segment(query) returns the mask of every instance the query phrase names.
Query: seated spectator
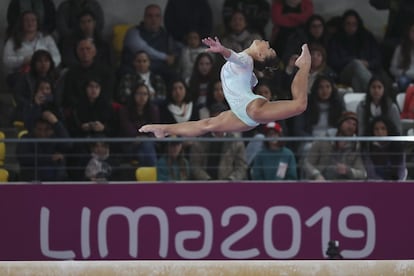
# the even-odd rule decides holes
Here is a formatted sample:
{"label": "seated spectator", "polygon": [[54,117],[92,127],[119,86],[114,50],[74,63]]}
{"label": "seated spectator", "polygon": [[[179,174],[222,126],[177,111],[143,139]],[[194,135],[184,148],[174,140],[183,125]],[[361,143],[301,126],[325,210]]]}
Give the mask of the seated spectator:
{"label": "seated spectator", "polygon": [[28,72],[22,73],[18,76],[18,81],[14,89],[14,98],[16,102],[16,120],[22,120],[22,110],[24,106],[28,105],[32,102],[34,95],[36,91],[36,86],[39,81],[46,79],[50,81],[52,85],[51,89],[55,90],[58,85],[58,73],[51,55],[47,50],[36,50],[33,55],[30,64],[30,69]]}
{"label": "seated spectator", "polygon": [[86,38],[79,41],[76,48],[76,51],[80,64],[69,68],[64,77],[64,85],[62,99],[62,103],[63,107],[69,110],[78,106],[79,102],[79,99],[83,98],[85,94],[84,84],[91,78],[98,78],[102,81],[100,96],[105,99],[108,103],[112,101],[115,78],[113,70],[104,64],[99,63],[99,61],[95,59],[97,52],[95,44],[91,38]]}
{"label": "seated spectator", "polygon": [[[71,109],[65,111],[66,121],[69,131],[72,137],[78,137],[82,138],[89,137],[112,137],[116,133],[114,121],[116,121],[112,106],[105,98],[102,94],[102,80],[91,77],[83,83],[83,93],[77,101],[77,105]],[[85,155],[86,157],[89,153],[89,149],[88,144],[81,142],[75,144],[75,146],[70,156],[68,156],[68,163],[70,166],[69,175],[71,180],[78,181],[84,180],[84,171],[86,163]]]}
{"label": "seated spectator", "polygon": [[[191,147],[191,156],[190,160],[192,175],[194,180],[246,180],[247,164],[245,158],[245,147],[243,142],[230,140],[232,141],[223,141],[195,142]],[[219,104],[215,104],[210,110],[211,118],[226,110],[226,106]],[[218,138],[235,137],[233,133],[213,132],[207,135],[206,137]]]}
{"label": "seated spectator", "polygon": [[[312,87],[313,84],[315,80],[318,76],[323,75],[328,77],[332,79],[334,83],[337,81],[337,76],[334,70],[330,68],[328,64],[327,63],[327,55],[326,50],[322,45],[318,44],[311,44],[310,46],[311,60],[311,67],[309,75],[308,86],[308,87]],[[311,92],[309,88],[309,93]]]}
{"label": "seated spectator", "polygon": [[190,78],[193,71],[195,61],[198,55],[205,52],[206,47],[202,46],[200,35],[194,31],[190,31],[186,36],[185,44],[181,51],[178,63],[178,70],[180,77],[188,83]]}
{"label": "seated spectator", "polygon": [[272,36],[271,41],[274,49],[275,49],[279,56],[283,56],[287,47],[287,42],[290,35],[294,33],[297,29],[302,27],[308,20],[313,13],[313,4],[312,0],[276,0],[272,2],[272,12],[271,16],[273,24]]}
{"label": "seated spectator", "polygon": [[20,115],[23,120],[25,128],[30,131],[33,129],[35,123],[38,119],[43,117],[45,112],[50,112],[57,117],[60,122],[63,118],[63,113],[56,105],[54,101],[54,96],[53,83],[47,79],[40,79],[36,84],[35,91],[31,101],[24,104],[21,108],[22,114]]}
{"label": "seated spectator", "polygon": [[190,31],[195,31],[203,38],[210,36],[212,32],[213,22],[213,17],[211,8],[208,0],[168,0],[166,5],[164,17],[164,24],[167,30],[175,40],[181,43],[185,43],[185,38]]}
{"label": "seated spectator", "polygon": [[97,0],[65,0],[60,3],[57,9],[57,20],[56,22],[57,32],[60,38],[67,37],[73,35],[76,31],[79,25],[79,15],[86,11],[93,11],[95,16],[96,26],[97,31],[100,33],[102,32],[104,25],[104,14],[101,6]]}
{"label": "seated spectator", "polygon": [[229,110],[229,106],[227,101],[225,98],[223,91],[222,83],[220,79],[217,79],[209,83],[209,85],[207,89],[208,90],[207,94],[206,105],[205,110],[206,108],[206,114],[205,118],[210,117],[210,109],[213,105],[218,104],[222,104],[228,108]]}
{"label": "seated spectator", "polygon": [[18,74],[22,72],[27,72],[30,68],[31,59],[35,51],[41,49],[46,50],[50,53],[55,64],[57,67],[61,61],[61,56],[54,40],[51,36],[45,35],[39,31],[38,19],[35,13],[29,11],[21,14],[21,16],[11,37],[8,38],[3,50],[3,63],[8,85],[13,88],[16,84]]}
{"label": "seated spectator", "polygon": [[[366,172],[360,152],[360,144],[356,141],[315,141],[312,145],[304,161],[304,168],[307,179],[320,181],[331,180],[361,180],[366,179]],[[341,137],[354,137],[357,132],[358,120],[356,114],[352,112],[344,112],[338,122],[337,132],[336,136]]]}
{"label": "seated spectator", "polygon": [[7,36],[11,35],[13,30],[18,22],[19,17],[23,12],[30,11],[38,15],[39,19],[39,30],[46,34],[51,34],[55,30],[56,24],[56,12],[55,5],[53,0],[28,0],[30,1],[23,0],[11,0],[8,6],[7,11],[7,24],[8,22],[7,31]]}
{"label": "seated spectator", "polygon": [[108,42],[103,39],[101,32],[97,28],[96,16],[94,11],[84,10],[78,17],[78,24],[74,32],[70,35],[61,37],[61,42],[59,43],[59,47],[61,51],[62,57],[62,63],[64,67],[72,67],[80,63],[76,53],[76,48],[78,41],[83,39],[88,38],[92,39],[96,48],[97,53],[95,58],[100,64],[104,64],[111,67],[113,64],[114,59],[112,51],[111,46]]}
{"label": "seated spectator", "polygon": [[222,39],[222,45],[236,52],[241,52],[245,49],[249,47],[254,40],[258,40],[262,39],[261,35],[255,32],[249,30],[247,21],[245,15],[240,11],[234,11],[230,19],[228,29],[226,33]]}
{"label": "seated spectator", "polygon": [[[364,165],[367,171],[367,178],[370,180],[403,180],[406,176],[405,154],[403,144],[402,142],[394,141],[386,141],[382,140],[380,141],[370,141],[364,143],[363,152]],[[395,136],[399,136],[400,134],[391,121],[385,117],[380,116],[372,119],[369,126],[367,128],[367,136],[388,137]]]}
{"label": "seated spectator", "polygon": [[394,1],[390,0],[370,0],[369,3],[375,8],[379,10],[388,10],[388,19],[386,23],[386,27],[385,34],[381,42],[382,53],[384,68],[389,68],[390,63],[393,53],[400,42],[403,36],[404,28],[413,20],[414,14],[414,2],[411,0],[398,0]]}
{"label": "seated spectator", "polygon": [[[311,55],[311,66],[308,79],[308,94],[311,93],[311,88],[314,82],[317,77],[322,75],[327,77],[331,79],[335,83],[337,79],[337,76],[335,71],[328,66],[327,61],[327,56],[326,49],[322,45],[318,44],[310,44],[309,47]],[[293,54],[290,58],[288,63],[285,69],[285,78],[287,81],[284,85],[285,89],[290,88],[291,81],[296,73],[296,69],[294,63],[298,57],[298,54]]]}
{"label": "seated spectator", "polygon": [[[67,180],[66,164],[65,159],[65,154],[71,149],[71,144],[66,142],[57,142],[26,142],[18,143],[16,151],[17,157],[20,167],[20,180],[25,181],[63,181]],[[33,130],[28,133],[27,135],[22,137],[22,139],[45,138],[45,139],[58,138],[69,138],[68,132],[62,122],[59,121],[56,116],[49,112],[44,112],[42,118],[38,118],[34,124]]]}
{"label": "seated spectator", "polygon": [[200,118],[199,109],[195,105],[191,99],[188,89],[184,81],[185,80],[177,79],[172,81],[167,91],[166,102],[160,106],[160,118],[162,123],[177,123],[181,122],[197,120]]}
{"label": "seated spectator", "polygon": [[119,167],[119,163],[111,154],[110,148],[108,143],[104,142],[96,141],[91,144],[90,149],[90,153],[91,157],[88,162],[85,168],[85,176],[86,180],[97,182],[104,182],[113,180],[117,180],[119,177],[117,168]]}
{"label": "seated spectator", "polygon": [[235,11],[242,11],[246,16],[247,21],[253,32],[257,32],[263,37],[265,37],[265,28],[270,18],[270,6],[268,1],[264,0],[225,0],[223,4],[222,11],[223,20],[225,29],[229,27],[230,21],[232,16]]}
{"label": "seated spectator", "polygon": [[141,133],[136,130],[146,124],[159,123],[160,119],[159,110],[157,106],[150,101],[150,92],[148,87],[144,83],[139,83],[134,87],[132,88],[132,92],[127,101],[125,106],[122,106],[119,112],[120,122],[120,135],[123,137],[136,137],[137,139],[133,142],[129,143],[129,142],[123,144],[123,152],[129,161],[133,161],[139,165],[137,166],[155,166],[157,157],[155,145],[154,141],[141,141],[141,138],[150,137],[145,133]]}
{"label": "seated spectator", "polygon": [[135,55],[133,63],[134,68],[134,72],[128,73],[121,78],[116,98],[120,103],[125,104],[134,87],[136,87],[138,83],[143,83],[147,86],[150,91],[150,98],[154,103],[159,103],[165,100],[166,94],[166,85],[164,79],[160,75],[153,73],[150,69],[151,61],[147,53],[143,51],[138,51]]}
{"label": "seated spectator", "polygon": [[398,85],[398,91],[405,91],[410,83],[412,83],[414,79],[414,22],[409,25],[407,29],[404,33],[401,43],[396,47],[394,53],[392,57],[391,64],[389,69],[394,78]]}
{"label": "seated spectator", "polygon": [[293,119],[294,124],[293,133],[292,131],[293,136],[299,136],[303,137],[310,136],[326,136],[329,130],[337,128],[337,123],[342,114],[345,110],[345,105],[342,97],[338,93],[338,91],[332,79],[326,76],[322,75],[317,77],[311,88],[311,92],[308,99],[308,105],[306,111]]}
{"label": "seated spectator", "polygon": [[373,34],[364,27],[363,21],[357,11],[353,10],[347,10],[342,16],[342,22],[341,29],[331,38],[328,49],[328,56],[329,64],[338,74],[340,83],[346,85],[351,86],[355,92],[360,92],[365,90],[373,74],[379,75],[383,76],[385,71],[382,67],[380,48]]}
{"label": "seated spectator", "polygon": [[[265,135],[264,131],[266,126],[261,124],[254,128],[248,131],[243,132],[242,135],[244,137],[251,137],[252,139],[247,143],[245,153],[246,151],[246,159],[248,166],[252,166],[251,165],[257,153],[264,149],[264,143],[263,139]],[[262,96],[269,101],[271,101],[273,97],[272,87],[268,81],[262,79],[258,81],[258,83],[253,89],[254,93]],[[287,128],[285,119],[277,122],[281,127],[287,134]]]}
{"label": "seated spectator", "polygon": [[201,53],[196,58],[192,74],[189,81],[189,90],[192,99],[195,105],[199,108],[205,107],[207,105],[208,89],[209,85],[215,80],[219,78],[219,73],[216,66],[215,61],[212,55],[208,53]]}
{"label": "seated spectator", "polygon": [[282,136],[283,132],[281,125],[276,122],[272,122],[265,125],[264,126],[265,137],[275,139],[273,140],[264,142],[265,148],[257,154],[254,159],[251,171],[252,180],[298,180],[295,156],[291,150],[284,146],[284,142],[278,141],[278,137]]}
{"label": "seated spectator", "polygon": [[[157,162],[157,181],[184,181],[190,179],[190,170],[189,163],[185,156],[183,152],[183,144],[179,141],[172,141],[164,144],[164,152]],[[171,138],[176,138],[175,136]]]}
{"label": "seated spectator", "polygon": [[307,21],[303,28],[297,28],[296,31],[289,36],[286,42],[287,48],[286,48],[282,58],[283,62],[286,64],[290,57],[294,54],[300,54],[302,45],[306,43],[307,45],[316,44],[320,45],[326,49],[328,45],[328,36],[326,28],[325,21],[321,15],[313,14]]}
{"label": "seated spectator", "polygon": [[77,106],[72,111],[68,118],[68,123],[71,136],[76,137],[89,137],[99,135],[106,137],[110,137],[113,136],[113,112],[112,105],[108,102],[107,102],[102,94],[102,81],[97,78],[91,78],[84,83],[83,94],[79,100]]}
{"label": "seated spectator", "polygon": [[[332,79],[326,76],[320,75],[315,81],[311,89],[311,93],[308,98],[308,105],[306,111],[292,119],[292,135],[299,137],[312,137],[332,136],[333,133],[336,133],[337,123],[345,109],[345,105],[343,99],[339,94]],[[308,141],[304,142],[296,142],[292,143],[291,148],[297,152],[297,157],[302,161],[303,157],[307,155],[307,153],[312,145],[312,141]]]}
{"label": "seated spectator", "polygon": [[180,46],[162,26],[162,16],[160,6],[155,4],[151,4],[145,7],[143,22],[137,26],[131,28],[127,31],[124,42],[119,73],[121,77],[125,73],[133,71],[132,61],[136,52],[141,50],[146,52],[150,56],[151,62],[151,69],[154,73],[159,74],[168,82],[176,75],[172,66],[175,64],[176,58],[181,51]]}
{"label": "seated spectator", "polygon": [[401,133],[402,129],[400,118],[400,112],[398,107],[391,99],[383,81],[379,77],[374,77],[369,81],[368,88],[366,95],[365,100],[360,102],[357,107],[358,125],[358,135],[362,136],[366,135],[366,126],[369,126],[373,118],[381,115],[386,117],[393,123],[397,130]]}

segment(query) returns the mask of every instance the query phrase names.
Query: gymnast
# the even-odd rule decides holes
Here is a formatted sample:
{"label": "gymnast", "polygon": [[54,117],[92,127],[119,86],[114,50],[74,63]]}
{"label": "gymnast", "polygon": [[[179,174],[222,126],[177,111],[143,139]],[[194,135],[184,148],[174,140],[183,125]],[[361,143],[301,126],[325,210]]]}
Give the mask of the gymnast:
{"label": "gymnast", "polygon": [[307,94],[308,78],[311,62],[310,53],[306,44],[303,45],[301,55],[297,58],[295,65],[299,68],[292,82],[291,86],[292,100],[269,101],[260,95],[253,94],[252,88],[257,84],[257,79],[253,71],[254,65],[254,61],[261,63],[267,62],[270,59],[276,59],[276,52],[270,47],[268,42],[263,40],[255,40],[248,48],[241,52],[237,53],[223,46],[217,37],[213,38],[208,37],[201,41],[209,47],[207,51],[221,54],[227,61],[223,66],[221,70],[221,77],[224,95],[230,106],[230,110],[222,112],[218,116],[195,121],[190,121],[172,124],[150,124],[142,126],[138,132],[153,133],[155,137],[160,138],[173,135],[185,137],[191,137],[200,136],[209,132],[238,132],[247,131],[259,125],[284,119],[298,115],[306,109],[307,103]]}

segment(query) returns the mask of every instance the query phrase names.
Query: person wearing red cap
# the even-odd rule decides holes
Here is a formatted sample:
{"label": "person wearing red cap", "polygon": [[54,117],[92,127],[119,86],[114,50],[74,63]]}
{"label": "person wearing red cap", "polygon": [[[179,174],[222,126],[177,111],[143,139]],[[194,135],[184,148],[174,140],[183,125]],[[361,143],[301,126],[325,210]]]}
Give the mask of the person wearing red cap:
{"label": "person wearing red cap", "polygon": [[[359,180],[366,179],[367,174],[363,163],[360,151],[360,144],[355,141],[347,141],[315,141],[312,145],[304,160],[304,170],[307,178],[313,180],[325,181],[326,180]],[[357,115],[353,112],[348,111],[343,113],[338,122],[337,132],[336,136],[341,137],[355,137],[357,132],[358,122]]]}
{"label": "person wearing red cap", "polygon": [[281,125],[276,122],[270,122],[264,126],[265,138],[272,138],[275,140],[266,141],[264,149],[258,153],[254,160],[251,172],[251,176],[253,180],[297,180],[297,169],[295,156],[291,150],[284,146],[282,142],[278,141],[278,137],[282,136],[283,131]]}

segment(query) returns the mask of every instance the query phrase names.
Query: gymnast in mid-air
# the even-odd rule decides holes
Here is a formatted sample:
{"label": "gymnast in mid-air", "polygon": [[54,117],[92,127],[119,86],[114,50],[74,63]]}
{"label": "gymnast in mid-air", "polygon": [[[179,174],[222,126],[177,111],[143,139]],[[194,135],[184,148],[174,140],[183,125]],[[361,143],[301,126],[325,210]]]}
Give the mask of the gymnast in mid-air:
{"label": "gymnast in mid-air", "polygon": [[214,117],[204,119],[196,121],[190,121],[172,124],[150,124],[142,126],[138,132],[151,133],[158,138],[175,135],[175,136],[190,137],[200,136],[210,132],[238,132],[247,131],[259,125],[284,119],[298,115],[306,109],[307,103],[307,95],[308,77],[311,64],[311,59],[308,47],[305,43],[302,47],[302,52],[294,64],[299,68],[292,82],[291,86],[292,100],[269,101],[260,95],[253,94],[252,88],[257,84],[257,79],[253,71],[254,67],[254,62],[264,63],[271,59],[276,59],[276,52],[270,47],[268,42],[263,40],[255,40],[248,48],[241,52],[237,53],[223,46],[217,37],[213,38],[208,37],[201,41],[209,47],[207,51],[221,54],[227,61],[223,66],[221,70],[221,79],[225,97],[230,107],[230,110],[225,111]]}

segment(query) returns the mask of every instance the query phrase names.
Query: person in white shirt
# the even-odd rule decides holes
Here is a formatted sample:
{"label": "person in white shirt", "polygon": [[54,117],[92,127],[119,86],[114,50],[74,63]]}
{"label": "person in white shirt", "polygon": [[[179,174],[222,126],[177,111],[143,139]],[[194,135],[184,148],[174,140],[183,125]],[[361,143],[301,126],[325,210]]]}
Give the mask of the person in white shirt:
{"label": "person in white shirt", "polygon": [[38,19],[35,13],[31,11],[26,12],[22,13],[20,20],[11,36],[6,41],[3,52],[3,60],[4,70],[7,76],[10,85],[12,81],[12,76],[20,72],[27,72],[29,69],[32,56],[35,51],[40,49],[47,50],[51,55],[56,67],[61,63],[61,56],[54,40],[51,36],[45,35],[39,31]]}

